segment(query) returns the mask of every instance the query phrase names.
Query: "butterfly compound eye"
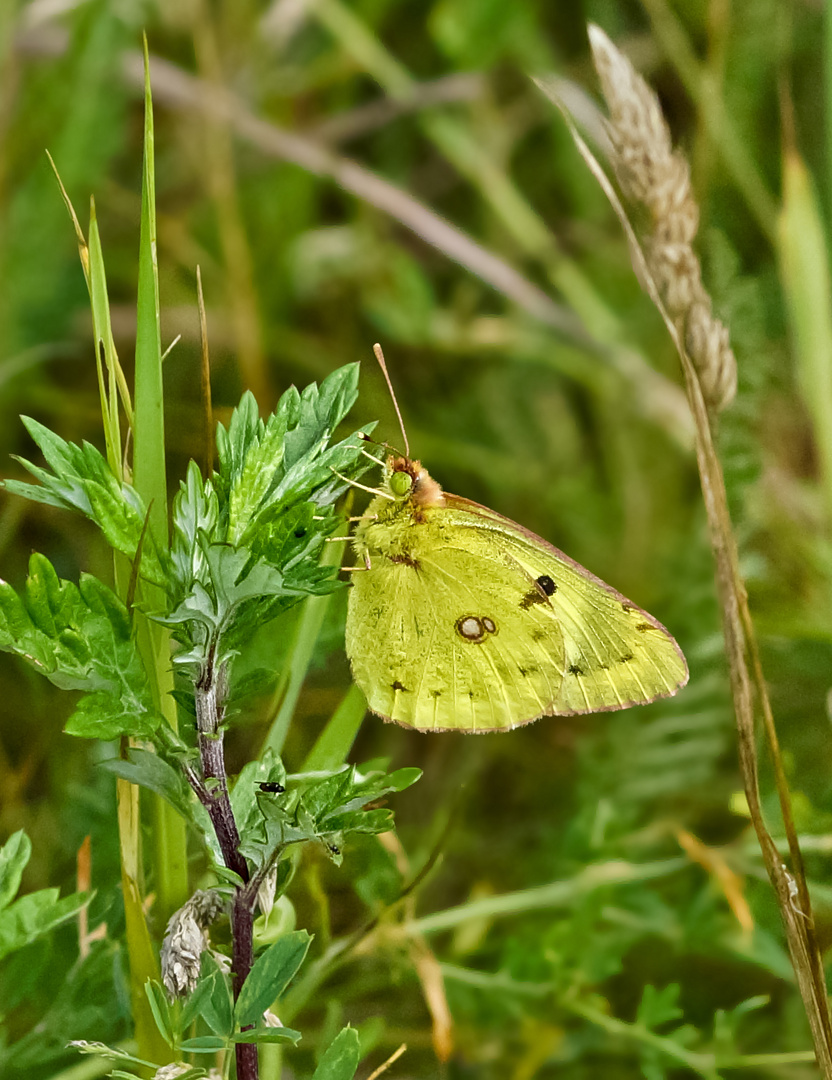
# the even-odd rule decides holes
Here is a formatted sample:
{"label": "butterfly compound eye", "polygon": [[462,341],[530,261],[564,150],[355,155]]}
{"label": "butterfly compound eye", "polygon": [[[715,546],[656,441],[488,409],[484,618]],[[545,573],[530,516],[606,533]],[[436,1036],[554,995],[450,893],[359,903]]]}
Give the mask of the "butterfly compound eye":
{"label": "butterfly compound eye", "polygon": [[410,492],[413,482],[411,476],[406,472],[400,470],[393,472],[390,478],[390,488],[394,495],[401,497],[406,495]]}

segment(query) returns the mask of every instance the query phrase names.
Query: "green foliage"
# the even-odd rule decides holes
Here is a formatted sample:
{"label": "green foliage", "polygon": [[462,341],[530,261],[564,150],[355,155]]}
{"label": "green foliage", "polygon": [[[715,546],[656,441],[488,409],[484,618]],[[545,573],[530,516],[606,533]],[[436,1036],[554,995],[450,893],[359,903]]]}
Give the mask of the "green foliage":
{"label": "green foliage", "polygon": [[31,855],[31,843],[23,831],[17,831],[0,850],[0,960],[23,948],[74,917],[91,900],[87,894],[78,893],[59,899],[59,889],[49,888],[27,894],[15,900],[23,872]]}
{"label": "green foliage", "polygon": [[124,758],[107,759],[101,762],[100,766],[110,772],[159,795],[188,820],[191,815],[190,809],[192,793],[183,775],[159,754],[135,747],[129,747]]}
{"label": "green foliage", "polygon": [[[146,536],[142,504],[129,485],[118,485],[103,457],[89,444],[74,447],[32,420],[27,423],[53,472],[23,462],[43,485],[6,482],[14,493],[58,507],[76,509],[97,523],[115,551],[141,560],[140,575],[167,587],[171,607],[153,617],[175,628],[184,647],[175,659],[182,668],[197,669],[210,657],[224,664],[267,621],[308,595],[339,588],[331,569],[317,563],[325,538],[339,521],[330,507],[346,485],[332,470],[358,476],[369,467],[356,436],[328,447],[329,438],[357,395],[358,365],[349,365],[301,394],[290,388],[267,424],[258,419],[253,397],[247,395],[218,439],[221,469],[214,482],[202,479],[193,461],[174,504],[172,568]],[[84,690],[66,729],[77,736],[109,739],[122,734],[151,736],[159,723],[132,637],[129,615],[117,597],[97,579],[82,574],[79,586],[60,580],[44,556],[33,555],[24,595],[20,598],[8,584],[0,584],[0,648],[15,652],[61,687]]]}
{"label": "green foliage", "polygon": [[66,726],[71,734],[108,740],[120,734],[151,736],[161,720],[152,705],[146,678],[132,638],[129,614],[117,596],[100,581],[89,575],[82,575],[78,586],[60,579],[48,560],[35,552],[30,559],[30,571],[21,597],[6,583],[0,583],[0,649],[16,653],[61,688],[85,691]]}
{"label": "green foliage", "polygon": [[250,829],[241,849],[257,866],[269,865],[292,843],[317,841],[336,866],[341,864],[343,838],[351,833],[378,833],[390,831],[393,821],[392,811],[385,809],[366,809],[367,805],[375,802],[388,793],[402,791],[417,781],[422,771],[414,768],[403,768],[387,775],[374,761],[366,765],[346,767],[334,773],[302,774],[287,777],[281,763],[271,769],[268,779],[288,788],[283,795],[260,791],[256,796],[262,819],[258,826]]}
{"label": "green foliage", "polygon": [[226,428],[219,425],[217,442],[220,470],[212,479],[203,481],[193,461],[174,501],[172,556],[174,570],[170,587],[171,609],[162,620],[174,628],[185,649],[176,657],[179,666],[198,667],[210,655],[220,664],[245,645],[261,625],[297,603],[303,596],[325,593],[339,587],[331,568],[318,563],[321,549],[340,519],[330,509],[346,485],[341,476],[358,477],[369,467],[357,435],[330,446],[331,435],[357,398],[358,365],[349,365],[332,373],[319,387],[313,384],[300,393],[293,387],[286,391],[269,420],[260,421],[254,396],[246,393]]}
{"label": "green foliage", "polygon": [[313,1080],[352,1080],[360,1061],[360,1045],[357,1031],[351,1027],[347,1027],[338,1034],[321,1058],[313,1076]]}
{"label": "green foliage", "polygon": [[[146,511],[136,491],[127,484],[119,484],[105,459],[96,448],[86,442],[79,446],[68,443],[42,425],[28,417],[22,417],[24,424],[41,451],[52,472],[19,458],[20,463],[42,483],[35,485],[9,479],[3,484],[10,492],[38,502],[80,512],[98,525],[110,546],[132,560],[136,558],[143,535]],[[168,576],[163,553],[159,552],[151,539],[143,542],[141,552],[141,575],[154,584],[164,584]]]}
{"label": "green foliage", "polygon": [[285,936],[266,949],[257,960],[246,981],[235,1006],[235,1018],[241,1029],[256,1022],[262,1015],[283,993],[302,965],[311,941],[310,935],[306,931],[300,930]]}

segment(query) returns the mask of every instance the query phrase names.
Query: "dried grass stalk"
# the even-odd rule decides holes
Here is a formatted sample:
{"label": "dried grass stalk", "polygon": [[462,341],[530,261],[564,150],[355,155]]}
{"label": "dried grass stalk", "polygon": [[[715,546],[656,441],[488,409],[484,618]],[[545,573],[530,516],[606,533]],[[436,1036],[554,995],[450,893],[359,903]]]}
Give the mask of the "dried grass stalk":
{"label": "dried grass stalk", "polygon": [[[647,235],[640,239],[608,177],[575,128],[568,113],[545,80],[537,83],[561,109],[580,153],[607,196],[627,235],[636,273],[663,318],[680,357],[695,428],[697,458],[714,559],[738,735],[739,762],[750,813],[768,874],[779,904],[796,979],[811,1029],[820,1075],[832,1080],[832,1027],[822,962],[777,737],[739,566],[737,547],[730,519],[722,469],[713,440],[711,411],[728,405],[736,391],[736,364],[725,327],[711,315],[711,302],[702,285],[699,262],[691,246],[698,222],[698,209],[691,192],[687,164],[673,146],[656,96],[598,27],[589,26],[590,43],[610,113],[608,131],[613,147],[612,161],[624,195],[648,208],[650,223]],[[765,823],[760,800],[754,705],[755,693],[772,762],[792,867],[790,874]]]}

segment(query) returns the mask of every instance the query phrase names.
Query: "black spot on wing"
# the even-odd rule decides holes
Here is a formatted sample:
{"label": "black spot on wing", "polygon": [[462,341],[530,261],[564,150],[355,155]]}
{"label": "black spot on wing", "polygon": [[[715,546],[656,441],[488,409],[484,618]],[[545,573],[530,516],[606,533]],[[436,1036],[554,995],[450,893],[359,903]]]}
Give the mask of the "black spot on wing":
{"label": "black spot on wing", "polygon": [[578,676],[584,675],[586,673],[584,669],[579,664],[573,664],[569,666],[568,672],[573,675]]}
{"label": "black spot on wing", "polygon": [[403,685],[399,680],[395,680],[391,685],[391,688],[395,691],[406,692],[410,692],[409,688]]}
{"label": "black spot on wing", "polygon": [[557,589],[557,585],[549,575],[542,575],[535,580],[533,588],[527,593],[522,598],[519,605],[522,609],[526,610],[535,604],[546,603],[549,597],[553,595]]}

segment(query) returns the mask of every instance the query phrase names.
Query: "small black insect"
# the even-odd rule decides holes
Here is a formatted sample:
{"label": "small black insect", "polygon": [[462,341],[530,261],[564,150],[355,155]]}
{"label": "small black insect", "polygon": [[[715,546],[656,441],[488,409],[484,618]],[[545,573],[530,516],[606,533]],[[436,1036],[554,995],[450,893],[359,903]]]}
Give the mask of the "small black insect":
{"label": "small black insect", "polygon": [[276,781],[267,781],[265,782],[259,782],[259,786],[262,791],[270,793],[281,794],[285,792],[285,787]]}

